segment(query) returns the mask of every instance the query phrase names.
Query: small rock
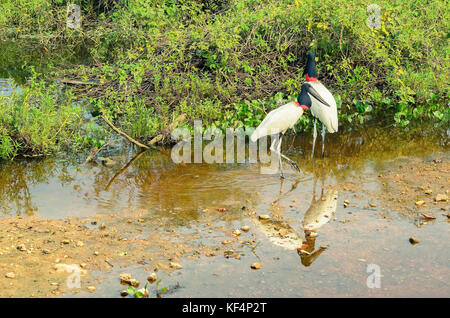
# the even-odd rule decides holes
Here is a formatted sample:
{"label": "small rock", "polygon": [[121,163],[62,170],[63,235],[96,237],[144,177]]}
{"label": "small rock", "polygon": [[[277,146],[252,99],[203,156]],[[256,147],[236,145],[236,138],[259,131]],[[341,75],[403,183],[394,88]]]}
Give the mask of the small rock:
{"label": "small rock", "polygon": [[415,244],[419,243],[419,239],[415,237],[411,237],[409,240],[409,241],[411,244]]}
{"label": "small rock", "polygon": [[130,279],[129,284],[134,287],[138,287],[139,285],[139,281],[138,281],[135,279]]}
{"label": "small rock", "polygon": [[241,235],[241,232],[240,231],[236,229],[236,230],[233,231],[233,235],[237,236]]}
{"label": "small rock", "polygon": [[441,201],[446,201],[448,200],[447,195],[443,194],[437,194],[436,198],[434,199],[438,202]]}
{"label": "small rock", "polygon": [[138,222],[142,223],[146,221],[144,220],[146,219],[140,218],[139,217]]}
{"label": "small rock", "polygon": [[418,201],[417,201],[414,203],[418,206],[422,206],[425,202],[426,201],[420,200]]}
{"label": "small rock", "polygon": [[99,255],[99,252],[98,251],[94,251],[94,255],[97,256]]}
{"label": "small rock", "polygon": [[425,213],[421,213],[421,217],[424,219],[431,220],[433,220],[437,218],[432,215],[429,215]]}
{"label": "small rock", "polygon": [[374,207],[378,206],[374,203],[370,203],[370,205],[369,203],[370,207]]}
{"label": "small rock", "polygon": [[225,250],[224,252],[224,256],[228,258],[230,256],[233,254],[234,254],[234,250]]}
{"label": "small rock", "polygon": [[120,281],[124,283],[130,284],[130,282],[132,278],[131,279],[131,274],[125,273],[121,274],[120,275]]}
{"label": "small rock", "polygon": [[251,263],[251,268],[253,269],[257,269],[256,270],[261,268],[261,264],[257,262],[256,262],[252,264]]}
{"label": "small rock", "polygon": [[106,227],[105,223],[102,223],[100,226],[100,230],[102,230],[106,229]]}
{"label": "small rock", "polygon": [[259,219],[263,220],[267,220],[271,218],[270,217],[269,215],[259,215]]}
{"label": "small rock", "polygon": [[80,267],[84,269],[88,267],[88,264],[84,263],[82,263],[81,262]]}
{"label": "small rock", "polygon": [[128,292],[126,290],[122,290],[120,293],[121,296],[124,297],[128,295]]}
{"label": "small rock", "polygon": [[76,244],[77,247],[83,247],[84,245],[84,243],[82,241],[78,241]]}
{"label": "small rock", "polygon": [[247,232],[249,231],[249,226],[242,226],[241,229],[242,231]]}
{"label": "small rock", "polygon": [[65,240],[62,240],[62,244],[68,244],[71,242],[67,239],[63,239]]}
{"label": "small rock", "polygon": [[90,287],[87,287],[88,291],[92,293],[96,290],[96,287],[92,286],[88,286]]}
{"label": "small rock", "polygon": [[50,251],[47,249],[43,249],[42,252],[44,254],[50,254]]}
{"label": "small rock", "polygon": [[174,262],[170,262],[169,265],[171,268],[176,269],[181,269],[183,268],[181,264]]}
{"label": "small rock", "polygon": [[16,247],[18,249],[16,250],[22,251],[26,251],[26,248],[24,244],[21,244]]}
{"label": "small rock", "polygon": [[150,274],[147,278],[147,280],[151,283],[155,282],[157,280],[157,276],[156,273],[154,273]]}
{"label": "small rock", "polygon": [[432,194],[433,191],[430,189],[428,189],[423,192],[428,195]]}
{"label": "small rock", "polygon": [[9,272],[4,276],[7,278],[12,279],[16,278],[16,276],[14,272]]}

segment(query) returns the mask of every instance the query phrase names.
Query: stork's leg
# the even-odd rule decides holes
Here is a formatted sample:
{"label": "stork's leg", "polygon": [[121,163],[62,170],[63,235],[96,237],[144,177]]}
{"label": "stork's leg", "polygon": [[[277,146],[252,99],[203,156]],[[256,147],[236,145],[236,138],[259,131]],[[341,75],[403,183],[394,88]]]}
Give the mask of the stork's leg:
{"label": "stork's leg", "polygon": [[312,119],[314,120],[313,137],[312,151],[311,156],[311,160],[314,156],[314,152],[316,139],[317,135],[316,124],[316,118]]}
{"label": "stork's leg", "polygon": [[322,124],[322,159],[324,156],[324,151],[325,135],[325,125]]}
{"label": "stork's leg", "polygon": [[281,156],[279,150],[281,142],[281,138],[277,138],[276,140],[274,137],[270,147],[270,150],[278,154],[279,160],[280,178],[284,180],[284,176],[282,170],[282,163]]}
{"label": "stork's leg", "polygon": [[279,140],[277,147],[277,151],[279,155],[279,160],[280,174],[280,178],[283,179],[285,178],[283,173],[282,171],[282,167],[281,150],[281,143],[283,135],[282,135]]}
{"label": "stork's leg", "polygon": [[277,149],[271,147],[271,151],[273,151],[277,153],[280,156],[285,159],[299,172],[300,172],[300,170],[297,164],[292,160],[286,156],[282,154],[281,153],[281,145],[283,134],[282,134],[277,145]]}

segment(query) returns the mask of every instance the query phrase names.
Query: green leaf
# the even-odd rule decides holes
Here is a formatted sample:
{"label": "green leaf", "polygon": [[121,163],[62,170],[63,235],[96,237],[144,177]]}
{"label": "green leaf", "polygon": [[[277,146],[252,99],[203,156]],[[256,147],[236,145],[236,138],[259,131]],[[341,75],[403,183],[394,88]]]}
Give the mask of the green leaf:
{"label": "green leaf", "polygon": [[143,298],[143,293],[141,291],[137,291],[135,294],[135,297],[138,298]]}
{"label": "green leaf", "polygon": [[132,296],[134,296],[135,292],[135,288],[131,286],[130,285],[127,289],[127,293],[131,295]]}

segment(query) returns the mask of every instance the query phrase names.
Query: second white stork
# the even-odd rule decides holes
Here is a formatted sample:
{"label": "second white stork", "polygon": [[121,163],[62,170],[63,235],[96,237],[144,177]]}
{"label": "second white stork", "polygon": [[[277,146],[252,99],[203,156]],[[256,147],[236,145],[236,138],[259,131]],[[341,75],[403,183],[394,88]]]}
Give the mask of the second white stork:
{"label": "second white stork", "polygon": [[306,83],[302,85],[309,84],[308,93],[311,98],[311,112],[314,118],[313,143],[311,157],[312,159],[314,155],[315,142],[317,136],[316,123],[316,117],[322,122],[322,158],[324,155],[325,127],[329,133],[334,133],[338,131],[338,123],[337,108],[335,100],[331,93],[317,78],[317,73],[314,53],[310,52],[307,56],[307,63],[304,72]]}

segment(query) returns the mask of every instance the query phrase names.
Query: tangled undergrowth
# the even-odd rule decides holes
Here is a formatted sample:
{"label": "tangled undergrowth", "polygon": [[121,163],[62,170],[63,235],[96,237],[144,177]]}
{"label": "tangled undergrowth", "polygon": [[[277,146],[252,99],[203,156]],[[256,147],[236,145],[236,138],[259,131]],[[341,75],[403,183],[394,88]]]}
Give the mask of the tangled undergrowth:
{"label": "tangled undergrowth", "polygon": [[[14,96],[12,103],[0,98],[3,110],[0,114],[0,157],[10,157],[17,153],[40,152],[53,149],[76,135],[78,145],[92,145],[103,141],[73,133],[80,110],[58,100],[86,99],[90,105],[83,108],[95,115],[106,114],[122,130],[133,137],[146,142],[165,129],[181,114],[187,115],[185,126],[191,128],[194,119],[202,119],[204,127],[255,127],[279,100],[287,101],[295,98],[304,80],[302,74],[307,51],[312,50],[316,53],[319,78],[334,93],[338,106],[340,127],[360,127],[369,121],[383,121],[405,126],[420,120],[448,121],[449,53],[448,11],[446,1],[409,0],[405,1],[377,1],[376,7],[365,1],[257,0],[183,0],[78,1],[82,11],[82,29],[66,28],[67,0],[2,1],[0,17],[0,41],[22,45],[25,53],[30,45],[33,52],[40,51],[52,62],[40,75],[32,78],[31,85],[42,89],[24,90],[29,94],[53,100],[54,113],[65,115],[71,108],[74,113],[72,120],[58,119],[44,125],[59,125],[64,134],[38,139],[24,135],[24,127],[31,126],[39,118],[31,114],[18,125],[11,107],[20,108],[24,97]],[[48,89],[57,78],[96,80],[95,84],[73,86],[49,97],[54,90]],[[60,52],[82,52],[82,63],[74,63],[72,56]],[[298,129],[309,129],[309,119],[305,115],[298,123]],[[32,68],[28,61],[22,69]]]}

